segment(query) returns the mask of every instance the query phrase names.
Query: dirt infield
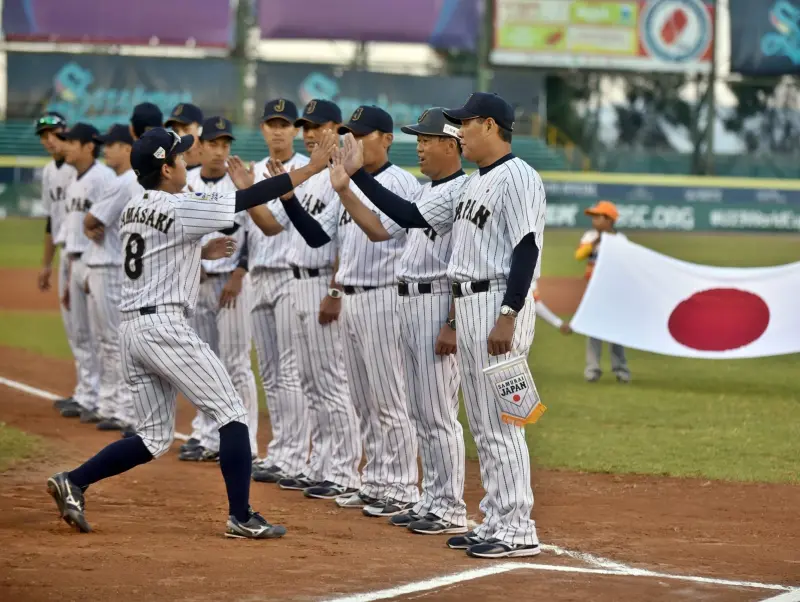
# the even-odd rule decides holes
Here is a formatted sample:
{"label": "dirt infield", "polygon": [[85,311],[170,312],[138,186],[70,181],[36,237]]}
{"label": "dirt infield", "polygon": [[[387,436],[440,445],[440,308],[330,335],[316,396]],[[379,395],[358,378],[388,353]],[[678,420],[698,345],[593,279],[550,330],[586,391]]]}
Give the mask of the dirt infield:
{"label": "dirt infield", "polygon": [[[265,542],[233,541],[222,537],[226,503],[218,466],[180,463],[173,452],[155,462],[92,487],[87,496],[87,515],[96,532],[78,536],[57,518],[53,502],[45,492],[45,479],[54,471],[71,467],[115,437],[59,416],[46,401],[0,385],[0,417],[9,424],[44,437],[50,446],[44,460],[19,465],[0,475],[0,600],[53,600],[105,601],[119,597],[141,600],[322,600],[346,593],[372,591],[492,565],[498,561],[478,561],[444,547],[443,538],[415,536],[374,519],[268,485],[252,484],[253,506],[290,529],[284,540]],[[797,520],[800,488],[786,485],[740,484],[632,476],[591,475],[534,470],[533,482],[536,499],[535,516],[543,542],[611,558],[635,567],[673,573],[800,586],[800,524]],[[426,599],[669,600],[761,600],[770,596],[768,591],[651,578],[544,570],[526,570],[453,584],[427,592]],[[73,382],[70,362],[43,359],[20,351],[0,348],[0,375],[54,392],[67,392]],[[476,463],[469,461],[466,497],[470,511],[475,513],[482,493]],[[538,565],[571,567],[584,571],[588,564],[548,552],[531,561]],[[177,427],[185,432],[193,414],[189,405],[180,404]],[[259,434],[264,445],[268,428],[266,423]]]}

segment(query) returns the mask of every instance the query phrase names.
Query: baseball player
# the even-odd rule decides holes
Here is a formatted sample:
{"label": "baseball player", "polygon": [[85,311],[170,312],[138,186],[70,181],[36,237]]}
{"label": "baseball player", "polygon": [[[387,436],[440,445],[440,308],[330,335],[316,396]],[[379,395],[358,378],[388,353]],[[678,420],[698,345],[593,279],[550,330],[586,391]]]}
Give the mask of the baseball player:
{"label": "baseball player", "polygon": [[160,128],[144,134],[134,145],[130,160],[144,191],[126,206],[120,219],[123,253],[122,321],[120,331],[124,377],[133,394],[138,434],[112,443],[75,470],[59,473],[48,479],[48,490],[55,500],[62,518],[83,533],[91,530],[84,514],[84,492],[94,483],[153,460],[167,451],[174,437],[175,402],[178,390],[212,417],[220,432],[220,464],[228,495],[229,508],[226,535],[237,538],[263,539],[283,536],[285,528],[272,525],[248,506],[252,458],[247,423],[247,412],[219,358],[191,327],[186,316],[193,311],[198,294],[201,258],[216,259],[232,255],[236,242],[226,237],[217,238],[201,250],[199,242],[204,235],[233,226],[235,214],[283,194],[325,168],[336,143],[329,135],[314,153],[309,165],[290,174],[260,182],[249,189],[226,193],[181,193],[186,184],[186,167],[182,153],[193,145],[193,140]]}
{"label": "baseball player", "polygon": [[[592,207],[585,210],[585,214],[591,216],[593,229],[586,232],[582,237],[575,253],[576,260],[587,261],[585,276],[587,280],[591,277],[598,254],[602,236],[611,235],[624,236],[614,228],[619,215],[618,209],[614,203],[606,200],[601,200]],[[588,336],[586,348],[586,365],[584,373],[584,377],[587,382],[596,382],[601,378],[602,374],[600,363],[603,341]],[[624,346],[613,343],[609,343],[612,370],[615,374],[618,382],[625,384],[631,382],[631,374],[626,359]]]}
{"label": "baseball player", "polygon": [[163,115],[158,106],[152,103],[146,102],[135,106],[130,121],[130,132],[134,140],[138,140],[145,132],[151,129],[162,127]]}
{"label": "baseball player", "polygon": [[68,284],[61,302],[72,314],[75,349],[79,356],[79,380],[74,400],[81,406],[80,421],[87,423],[98,423],[104,418],[112,418],[98,413],[98,402],[100,371],[99,361],[94,342],[99,333],[93,332],[89,315],[89,300],[87,290],[88,270],[83,256],[92,243],[84,233],[84,218],[91,207],[106,197],[116,175],[111,168],[97,161],[101,145],[97,141],[98,131],[93,126],[83,123],[77,123],[70,129],[58,134],[59,138],[64,141],[65,160],[76,169],[76,176],[66,190],[66,214],[63,226],[65,239],[64,250],[69,260],[67,271]]}
{"label": "baseball player", "polygon": [[[237,252],[227,258],[202,261],[201,281],[196,310],[191,322],[200,337],[219,356],[247,410],[251,450],[257,450],[258,402],[255,377],[252,371],[250,356],[252,333],[250,318],[251,292],[249,280],[246,276],[248,267],[247,256],[246,213],[237,214],[231,228],[205,235],[201,240],[201,245],[223,235],[231,237],[236,241]],[[231,122],[223,117],[211,117],[203,123],[200,139],[202,162],[201,169],[187,175],[187,185],[193,192],[207,194],[235,192],[236,188],[227,172],[227,164],[233,138]],[[219,428],[200,410],[196,421],[199,426],[196,447],[190,446],[180,453],[179,459],[189,461],[219,461]]]}
{"label": "baseball player", "polygon": [[[63,252],[64,234],[62,227],[66,211],[66,190],[76,174],[75,169],[64,161],[63,143],[56,135],[66,129],[67,123],[60,113],[51,112],[43,115],[37,120],[35,130],[40,142],[52,159],[42,170],[42,202],[48,217],[45,230],[43,266],[38,276],[38,286],[41,291],[48,291],[51,285],[52,265],[57,249],[62,249],[59,255],[58,278],[58,291],[59,299],[63,298],[67,281],[66,275],[68,264],[67,254]],[[75,355],[74,334],[70,312],[60,303],[63,324],[68,341],[76,361],[76,374],[80,376],[80,369],[77,363],[80,352]],[[74,394],[67,398],[55,400],[54,407],[67,417],[79,417],[81,407],[74,401]]]}
{"label": "baseball player", "polygon": [[111,127],[105,135],[94,137],[97,143],[103,145],[106,165],[115,171],[116,177],[108,187],[103,198],[92,206],[85,215],[83,221],[84,232],[91,241],[83,255],[83,262],[88,268],[88,306],[91,329],[98,342],[98,360],[100,367],[98,413],[106,418],[97,424],[98,430],[122,430],[131,425],[134,419],[131,394],[122,380],[119,338],[121,289],[122,283],[122,252],[119,228],[119,217],[125,205],[135,196],[143,192],[130,165],[130,156],[133,140],[127,125],[119,124]]}
{"label": "baseball player", "polygon": [[[294,310],[294,343],[303,392],[308,401],[312,428],[311,453],[307,467],[299,474],[279,479],[280,488],[301,490],[311,499],[331,499],[356,492],[360,484],[358,468],[361,458],[361,445],[357,415],[348,393],[342,341],[341,323],[338,319],[341,309],[341,290],[330,286],[336,258],[336,244],[330,243],[316,249],[309,247],[298,232],[294,230],[280,202],[250,210],[255,225],[270,237],[287,229],[291,235],[287,258],[294,276],[294,285],[291,290]],[[305,107],[302,117],[295,121],[295,126],[303,128],[303,138],[308,151],[312,152],[322,134],[327,131],[336,132],[342,121],[340,108],[330,100],[313,99]],[[318,215],[337,198],[326,171],[315,176],[294,191],[304,209],[313,215]]]}
{"label": "baseball player", "polygon": [[[418,500],[416,454],[416,435],[408,416],[400,344],[399,303],[395,289],[400,258],[405,242],[404,234],[380,243],[371,243],[366,235],[353,221],[340,200],[331,204],[314,220],[295,199],[290,199],[283,204],[293,224],[313,248],[335,240],[339,250],[339,264],[335,279],[345,294],[342,314],[346,365],[351,396],[359,416],[366,460],[362,473],[362,484],[359,492],[335,498],[339,507],[363,509],[364,515],[390,517],[412,508]],[[404,196],[414,196],[420,187],[415,177],[388,162],[388,149],[393,139],[393,122],[391,116],[380,107],[363,105],[357,108],[339,133],[353,133],[363,145],[365,169],[388,188]],[[356,194],[367,204],[361,192],[346,188],[340,195]]]}
{"label": "baseball player", "polygon": [[467,414],[478,450],[482,481],[486,494],[480,505],[485,516],[481,525],[466,534],[452,537],[447,542],[452,549],[465,549],[470,556],[489,558],[532,556],[540,553],[534,521],[530,517],[534,501],[530,481],[530,459],[523,427],[503,419],[494,386],[483,373],[484,369],[517,357],[527,357],[533,339],[535,313],[534,304],[529,302],[533,280],[539,276],[546,204],[543,184],[537,172],[510,152],[514,110],[496,94],[473,93],[462,108],[444,111],[446,118],[460,126],[459,134],[464,156],[478,165],[479,170],[471,174],[458,194],[431,195],[415,204],[382,192],[365,170],[354,171],[360,162],[358,146],[350,143],[345,164],[359,188],[370,190],[375,205],[401,227],[431,229],[442,235],[452,231],[452,252],[447,274],[454,288],[458,362]]}
{"label": "baseball player", "polygon": [[[289,236],[288,231],[269,238],[249,220],[248,233],[250,274],[253,288],[252,324],[260,374],[266,397],[273,437],[267,447],[265,458],[255,464],[253,478],[261,482],[276,483],[281,479],[298,475],[307,470],[310,430],[308,406],[304,399],[293,340],[293,320],[294,311],[291,293],[295,276],[288,260]],[[256,164],[253,173],[256,182],[262,180],[267,174],[266,164],[269,158],[281,161],[289,172],[308,164],[308,157],[294,152],[293,141],[298,131],[294,124],[298,117],[296,105],[287,99],[280,98],[266,101],[262,117],[261,130],[269,151],[269,156]]]}
{"label": "baseball player", "polygon": [[[415,424],[421,453],[423,473],[421,498],[413,508],[390,518],[390,523],[423,534],[450,534],[467,532],[466,506],[463,500],[465,469],[463,430],[458,420],[459,400],[459,376],[455,357],[456,343],[455,321],[450,316],[452,302],[447,270],[451,249],[451,233],[440,236],[433,230],[414,229],[409,232],[398,272],[401,340],[410,415]],[[458,128],[447,122],[440,107],[424,111],[417,124],[402,127],[402,132],[416,136],[421,172],[432,179],[412,197],[415,201],[434,195],[456,195],[467,179],[461,167]],[[389,240],[393,236],[404,234],[405,230],[386,217],[381,219],[354,196],[342,195],[342,201],[348,213],[373,241]],[[347,189],[349,177],[340,161],[330,175],[336,190]],[[361,189],[371,199],[370,186]],[[353,137],[347,137],[348,143],[354,143]]]}
{"label": "baseball player", "polygon": [[202,146],[200,142],[204,121],[203,111],[195,105],[188,103],[180,103],[174,107],[169,117],[164,124],[165,128],[172,129],[180,136],[192,135],[195,142],[192,148],[185,152],[185,159],[187,163],[187,178],[195,175],[200,170],[202,162]]}

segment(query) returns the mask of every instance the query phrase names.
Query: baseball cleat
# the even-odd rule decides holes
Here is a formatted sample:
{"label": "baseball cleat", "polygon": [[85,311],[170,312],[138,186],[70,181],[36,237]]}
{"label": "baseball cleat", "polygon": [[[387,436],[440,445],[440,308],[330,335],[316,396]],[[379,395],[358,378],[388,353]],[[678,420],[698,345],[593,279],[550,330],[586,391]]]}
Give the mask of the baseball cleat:
{"label": "baseball cleat", "polygon": [[540,555],[541,550],[538,544],[531,545],[513,544],[508,544],[496,539],[491,539],[484,542],[472,546],[467,549],[467,555],[471,557],[482,558],[494,558],[525,557]]}
{"label": "baseball cleat", "polygon": [[61,518],[68,524],[80,532],[87,533],[92,531],[84,515],[85,502],[83,493],[80,488],[75,485],[70,481],[66,472],[62,472],[50,477],[47,482],[48,493],[53,497],[57,504]]}
{"label": "baseball cleat", "polygon": [[406,527],[415,521],[419,521],[423,519],[423,517],[414,513],[412,509],[407,511],[390,517],[389,522],[392,526]]}
{"label": "baseball cleat", "polygon": [[180,446],[179,451],[181,453],[189,451],[198,447],[200,447],[200,440],[192,437],[190,437],[187,441]]}
{"label": "baseball cleat", "polygon": [[97,423],[96,428],[101,431],[121,431],[125,428],[125,424],[118,419],[114,418],[110,418]]}
{"label": "baseball cleat", "polygon": [[616,375],[616,379],[618,383],[624,384],[628,384],[631,382],[631,378],[630,374],[620,373]]}
{"label": "baseball cleat", "polygon": [[254,469],[252,472],[253,481],[265,483],[277,483],[282,479],[290,477],[282,471],[278,466],[274,465],[264,469]]}
{"label": "baseball cleat", "polygon": [[251,509],[249,511],[249,518],[245,523],[238,520],[233,516],[229,516],[225,536],[230,538],[251,539],[274,539],[282,537],[286,533],[286,529],[282,526],[278,525],[272,525],[268,522],[259,514]]}
{"label": "baseball cleat", "polygon": [[74,402],[67,405],[60,410],[61,416],[67,418],[77,418],[81,416],[82,408],[79,404]]}
{"label": "baseball cleat", "polygon": [[80,422],[86,424],[96,424],[102,422],[104,419],[99,413],[94,410],[83,409],[80,413]]}
{"label": "baseball cleat", "polygon": [[468,532],[468,526],[457,525],[451,522],[442,519],[433,514],[429,514],[422,518],[408,524],[407,527],[411,532],[419,534],[464,534]]}
{"label": "baseball cleat", "polygon": [[381,503],[381,500],[366,495],[357,491],[351,494],[341,496],[335,499],[337,505],[342,508],[354,508],[358,509],[373,505],[374,504]]}
{"label": "baseball cleat", "polygon": [[61,410],[68,406],[72,405],[76,403],[72,397],[68,397],[66,398],[58,399],[53,402],[53,407],[57,410]]}
{"label": "baseball cleat", "polygon": [[365,506],[362,511],[365,516],[372,517],[391,517],[402,513],[412,509],[415,504],[412,502],[401,502],[396,500],[386,499],[374,504]]}
{"label": "baseball cleat", "polygon": [[294,477],[286,477],[279,480],[278,483],[279,488],[286,490],[296,490],[301,491],[319,484],[319,482],[313,480],[302,473]]}
{"label": "baseball cleat", "polygon": [[483,539],[476,537],[473,531],[469,531],[464,534],[452,537],[447,540],[447,546],[451,549],[466,550],[475,545],[486,543]]}
{"label": "baseball cleat", "polygon": [[358,492],[357,488],[347,488],[329,481],[325,481],[317,485],[310,487],[304,490],[304,496],[308,498],[315,499],[334,500],[341,497],[348,497]]}
{"label": "baseball cleat", "polygon": [[209,450],[202,446],[199,446],[179,454],[178,459],[182,461],[207,462],[219,462],[219,452]]}

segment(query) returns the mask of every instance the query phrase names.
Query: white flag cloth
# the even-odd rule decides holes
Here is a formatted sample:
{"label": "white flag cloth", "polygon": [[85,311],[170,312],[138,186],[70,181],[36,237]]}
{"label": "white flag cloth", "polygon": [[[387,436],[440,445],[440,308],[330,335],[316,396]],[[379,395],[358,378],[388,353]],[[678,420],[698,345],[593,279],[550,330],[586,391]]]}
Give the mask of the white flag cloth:
{"label": "white flag cloth", "polygon": [[751,358],[796,353],[800,352],[800,262],[780,266],[761,268],[724,268],[688,263],[661,254],[617,236],[604,234],[597,263],[583,298],[571,324],[575,332],[640,350],[680,357],[716,359]]}

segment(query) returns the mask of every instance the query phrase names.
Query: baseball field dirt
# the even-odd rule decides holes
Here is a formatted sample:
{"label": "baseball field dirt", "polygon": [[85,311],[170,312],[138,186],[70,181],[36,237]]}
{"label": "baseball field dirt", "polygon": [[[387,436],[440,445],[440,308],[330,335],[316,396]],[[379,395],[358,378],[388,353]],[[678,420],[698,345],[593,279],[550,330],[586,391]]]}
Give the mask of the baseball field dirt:
{"label": "baseball field dirt", "polygon": [[[295,493],[256,483],[252,485],[253,506],[290,530],[284,540],[260,542],[224,539],[225,490],[218,466],[180,463],[174,450],[158,460],[119,477],[94,485],[87,494],[87,516],[96,532],[79,536],[58,519],[55,506],[44,488],[48,476],[88,458],[115,436],[58,416],[47,400],[3,386],[0,390],[0,420],[41,438],[47,443],[38,460],[19,462],[0,474],[0,600],[105,601],[118,598],[146,601],[289,600],[327,600],[349,594],[374,593],[358,599],[496,600],[662,600],[757,601],[781,593],[760,588],[672,579],[648,573],[632,577],[631,568],[663,573],[792,586],[800,586],[800,487],[789,484],[732,483],[706,480],[548,471],[534,468],[535,517],[541,540],[554,546],[606,558],[626,565],[623,574],[604,574],[598,559],[560,554],[550,548],[537,558],[517,561],[535,568],[429,585],[423,593],[397,592],[391,599],[373,592],[471,570],[498,567],[503,561],[478,561],[444,547],[444,538],[413,535],[355,511],[338,509],[332,502],[310,501]],[[73,385],[74,369],[69,361],[44,358],[18,349],[0,348],[0,376],[56,393],[67,393]],[[37,293],[33,274],[0,274],[0,309],[57,309],[56,295]],[[540,285],[545,301],[561,314],[574,311],[583,289],[581,280],[548,278]],[[466,498],[473,520],[482,494],[477,463],[468,461]],[[185,402],[180,403],[176,430],[187,433],[194,410]],[[269,428],[264,416],[260,436],[263,450]]]}

